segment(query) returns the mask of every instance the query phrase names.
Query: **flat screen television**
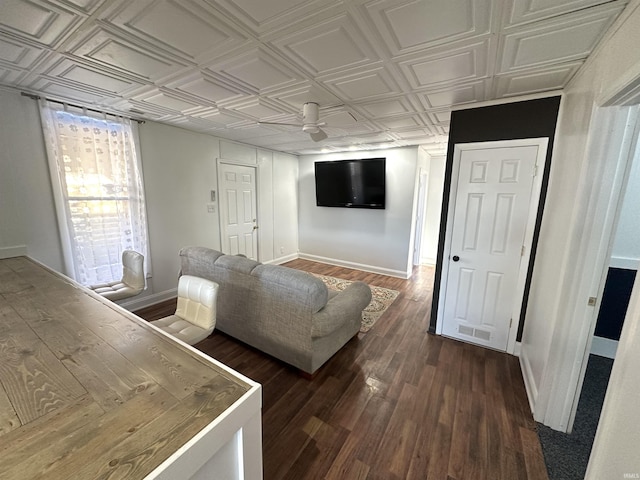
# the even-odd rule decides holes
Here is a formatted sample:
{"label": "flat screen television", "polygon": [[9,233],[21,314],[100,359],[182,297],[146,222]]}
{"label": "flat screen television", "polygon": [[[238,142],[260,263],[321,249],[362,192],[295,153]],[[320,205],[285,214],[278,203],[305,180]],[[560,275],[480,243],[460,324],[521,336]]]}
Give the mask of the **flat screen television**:
{"label": "flat screen television", "polygon": [[315,162],[316,206],[334,207],[357,208],[385,209],[385,158],[366,159],[329,161]]}

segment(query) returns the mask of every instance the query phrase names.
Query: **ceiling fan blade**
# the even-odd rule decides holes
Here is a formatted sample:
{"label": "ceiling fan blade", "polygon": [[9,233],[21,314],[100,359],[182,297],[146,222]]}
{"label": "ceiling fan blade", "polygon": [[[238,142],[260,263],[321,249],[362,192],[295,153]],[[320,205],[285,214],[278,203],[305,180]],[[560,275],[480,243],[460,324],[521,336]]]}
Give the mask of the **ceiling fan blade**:
{"label": "ceiling fan blade", "polygon": [[316,142],[326,139],[328,137],[326,133],[321,129],[317,129],[319,130],[315,133],[310,133],[310,136],[313,141]]}

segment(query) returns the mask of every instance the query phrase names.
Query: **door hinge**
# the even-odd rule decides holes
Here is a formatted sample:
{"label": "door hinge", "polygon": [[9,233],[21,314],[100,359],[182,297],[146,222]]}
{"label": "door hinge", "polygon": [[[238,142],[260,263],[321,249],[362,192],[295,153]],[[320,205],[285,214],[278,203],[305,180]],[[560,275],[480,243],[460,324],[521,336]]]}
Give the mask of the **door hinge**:
{"label": "door hinge", "polygon": [[536,164],[533,169],[533,177],[536,177],[538,172],[538,165]]}
{"label": "door hinge", "polygon": [[511,318],[510,320],[509,329],[512,327],[513,319]]}
{"label": "door hinge", "polygon": [[522,245],[521,250],[521,256],[524,256],[526,248],[524,245]]}

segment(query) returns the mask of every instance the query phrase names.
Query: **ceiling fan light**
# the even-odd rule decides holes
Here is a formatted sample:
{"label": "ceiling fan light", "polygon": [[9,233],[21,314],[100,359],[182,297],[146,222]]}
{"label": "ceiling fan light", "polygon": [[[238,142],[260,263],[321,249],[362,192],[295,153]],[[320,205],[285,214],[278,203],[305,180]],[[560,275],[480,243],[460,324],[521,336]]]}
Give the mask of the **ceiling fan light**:
{"label": "ceiling fan light", "polygon": [[303,131],[304,132],[312,134],[314,133],[318,133],[321,131],[320,130],[319,126],[315,125],[304,125],[302,129]]}

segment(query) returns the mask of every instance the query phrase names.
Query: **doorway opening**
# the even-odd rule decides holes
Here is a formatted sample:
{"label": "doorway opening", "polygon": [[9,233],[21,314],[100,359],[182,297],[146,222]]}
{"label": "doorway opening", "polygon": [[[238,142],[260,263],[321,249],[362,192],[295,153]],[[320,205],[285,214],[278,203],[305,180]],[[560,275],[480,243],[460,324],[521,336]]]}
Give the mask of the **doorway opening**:
{"label": "doorway opening", "polygon": [[[550,480],[565,478],[584,478],[603,406],[621,332],[640,260],[640,218],[637,214],[637,207],[640,196],[640,153],[637,137],[634,137],[635,146],[630,149],[629,163],[617,206],[616,220],[612,228],[608,259],[600,284],[601,299],[589,350],[585,356],[584,378],[577,394],[573,422],[569,433],[554,430],[542,424],[538,424],[538,431],[549,474]],[[627,115],[622,108],[618,115]]]}

